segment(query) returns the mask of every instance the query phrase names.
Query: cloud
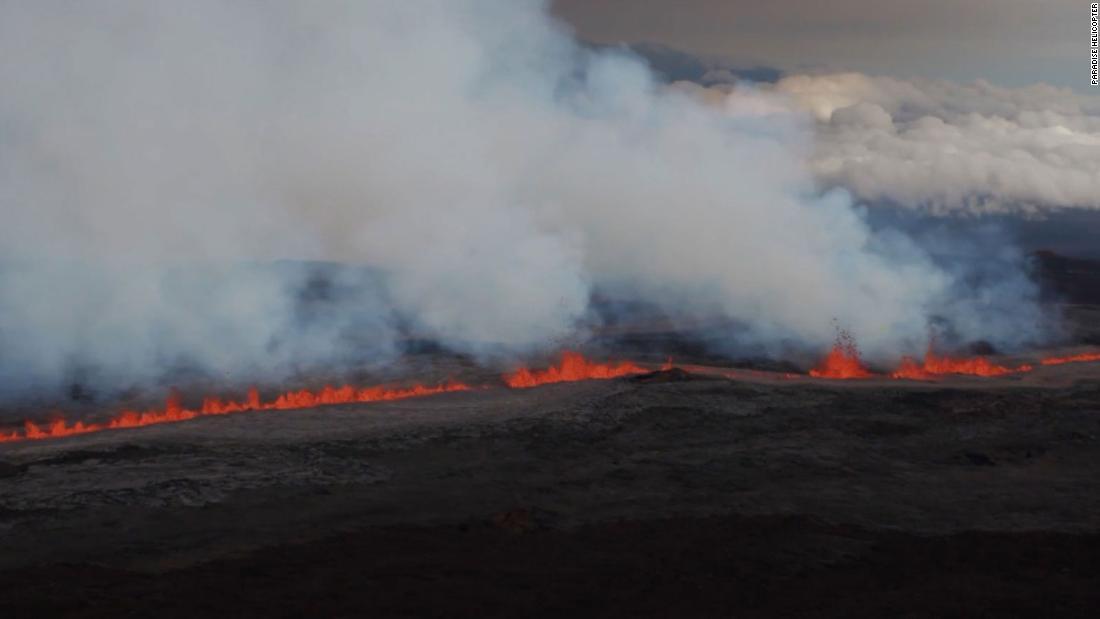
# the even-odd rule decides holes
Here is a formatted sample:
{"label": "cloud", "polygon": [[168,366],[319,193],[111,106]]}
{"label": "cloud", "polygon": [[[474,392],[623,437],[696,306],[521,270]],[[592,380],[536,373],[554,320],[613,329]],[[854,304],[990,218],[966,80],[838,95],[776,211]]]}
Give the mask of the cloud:
{"label": "cloud", "polygon": [[787,75],[775,84],[751,90],[723,87],[726,107],[737,107],[744,100],[760,99],[762,92],[774,97],[772,107],[786,107],[790,113],[807,112],[816,122],[815,150],[811,160],[812,171],[824,187],[843,187],[862,202],[900,205],[942,214],[1042,214],[1061,208],[1100,209],[1100,99],[1042,85],[1020,88],[1002,88],[980,81],[970,84],[924,79],[906,80],[852,73],[812,75]]}

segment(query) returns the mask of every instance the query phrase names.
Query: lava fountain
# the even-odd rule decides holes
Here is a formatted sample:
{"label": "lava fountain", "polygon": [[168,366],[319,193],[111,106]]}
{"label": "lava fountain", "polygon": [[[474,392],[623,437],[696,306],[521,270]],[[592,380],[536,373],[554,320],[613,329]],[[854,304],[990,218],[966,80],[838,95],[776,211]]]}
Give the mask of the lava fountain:
{"label": "lava fountain", "polygon": [[819,378],[840,379],[852,379],[867,378],[873,375],[864,365],[861,360],[859,351],[854,339],[848,331],[840,330],[833,346],[823,360],[809,372],[810,376]]}

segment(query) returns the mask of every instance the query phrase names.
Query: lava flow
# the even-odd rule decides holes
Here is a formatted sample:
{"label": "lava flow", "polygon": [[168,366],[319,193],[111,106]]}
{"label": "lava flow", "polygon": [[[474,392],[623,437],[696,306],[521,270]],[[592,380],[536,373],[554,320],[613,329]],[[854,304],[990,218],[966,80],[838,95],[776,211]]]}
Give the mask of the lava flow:
{"label": "lava flow", "polygon": [[1100,361],[1100,353],[1083,353],[1075,355],[1052,357],[1048,357],[1041,360],[1041,364],[1045,366],[1056,365],[1060,365],[1070,363],[1087,362]]}
{"label": "lava flow", "polygon": [[951,374],[990,377],[1031,371],[1034,366],[1026,364],[1015,367],[1010,367],[996,364],[983,357],[957,358],[935,354],[929,346],[922,362],[918,363],[915,359],[908,357],[903,358],[900,366],[890,375],[894,378],[917,380],[929,379],[936,376]]}
{"label": "lava flow", "polygon": [[557,365],[541,371],[533,371],[526,368],[522,368],[504,376],[504,380],[510,388],[528,388],[546,384],[597,379],[608,379],[650,371],[631,362],[620,362],[616,364],[603,364],[590,361],[578,352],[567,351],[563,353],[561,362]]}
{"label": "lava flow", "polygon": [[283,393],[273,400],[263,402],[256,388],[249,389],[246,399],[239,401],[210,396],[203,399],[201,407],[197,410],[185,408],[182,404],[180,395],[174,389],[168,396],[164,408],[145,411],[124,411],[103,423],[87,423],[80,421],[70,424],[62,418],[43,424],[25,420],[22,433],[14,431],[0,435],[0,442],[56,438],[113,429],[130,428],[189,420],[200,416],[221,415],[247,411],[284,410],[341,404],[399,400],[472,389],[467,384],[453,381],[435,386],[416,385],[408,388],[393,388],[378,386],[359,388],[347,385],[341,388],[325,387],[318,391],[300,390]]}
{"label": "lava flow", "polygon": [[827,355],[818,366],[810,370],[810,376],[821,378],[840,379],[854,379],[871,377],[872,373],[863,365],[858,349],[852,336],[847,331],[840,331],[833,346]]}
{"label": "lava flow", "polygon": [[[254,411],[302,409],[328,405],[398,400],[472,389],[459,381],[434,386],[416,385],[405,388],[374,386],[361,388],[348,385],[338,388],[326,386],[317,391],[303,390],[285,392],[270,400],[263,401],[257,388],[250,388],[243,400],[224,399],[217,396],[206,396],[197,410],[185,407],[178,392],[171,390],[163,408],[144,411],[125,410],[104,422],[67,421],[62,418],[42,423],[26,420],[22,428],[0,433],[0,443],[63,437],[102,431],[184,421],[199,417]],[[606,379],[649,372],[650,370],[629,361],[605,364],[587,360],[581,353],[566,351],[557,365],[540,371],[521,368],[504,376],[504,381],[510,388],[527,388],[554,383]],[[983,357],[959,358],[935,354],[930,346],[922,361],[904,356],[899,366],[890,376],[895,379],[924,380],[950,374],[992,377],[1031,371],[1034,367],[1028,364],[1012,367],[996,364]],[[876,376],[863,364],[856,342],[848,332],[841,331],[827,356],[808,373],[811,377],[834,379],[858,379]],[[1045,366],[1082,362],[1100,361],[1100,352],[1043,358],[1040,363]],[[670,357],[660,368],[667,371],[674,367]]]}

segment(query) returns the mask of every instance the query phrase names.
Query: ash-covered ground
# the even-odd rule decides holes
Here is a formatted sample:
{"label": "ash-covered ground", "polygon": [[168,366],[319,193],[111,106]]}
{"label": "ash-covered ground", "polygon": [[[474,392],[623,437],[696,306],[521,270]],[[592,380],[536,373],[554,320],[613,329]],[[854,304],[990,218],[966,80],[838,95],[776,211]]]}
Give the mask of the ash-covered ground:
{"label": "ash-covered ground", "polygon": [[4,445],[0,473],[0,606],[19,616],[357,616],[361,613],[474,616],[805,614],[847,615],[1012,614],[1022,616],[1086,613],[1100,597],[1100,367],[1082,364],[1039,369],[1026,377],[950,380],[933,383],[738,380],[673,371],[624,379],[554,385],[526,390],[493,389],[399,402],[242,414],[50,441]]}
{"label": "ash-covered ground", "polygon": [[[733,370],[681,340],[675,369],[613,380],[558,384],[529,389],[489,388],[404,401],[247,413],[60,439],[0,444],[0,607],[5,617],[230,616],[299,617],[356,616],[1091,616],[1100,603],[1100,362],[1045,366],[1028,373],[991,378],[952,377],[926,382],[884,380],[836,381],[783,377],[784,364]],[[1059,288],[1075,345],[1096,344],[1098,306],[1078,301]],[[499,377],[430,350],[414,361],[479,385]],[[625,339],[645,349],[678,341],[673,334],[635,330]]]}

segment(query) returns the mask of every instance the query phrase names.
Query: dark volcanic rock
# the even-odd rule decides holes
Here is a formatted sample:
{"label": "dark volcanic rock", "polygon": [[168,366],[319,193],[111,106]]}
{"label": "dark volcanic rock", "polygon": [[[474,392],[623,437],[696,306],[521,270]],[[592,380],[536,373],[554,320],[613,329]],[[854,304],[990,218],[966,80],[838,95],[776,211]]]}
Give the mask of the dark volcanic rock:
{"label": "dark volcanic rock", "polygon": [[0,462],[0,478],[13,477],[22,473],[26,470],[26,465],[17,465],[1,461]]}
{"label": "dark volcanic rock", "polygon": [[985,454],[977,452],[966,452],[964,455],[965,459],[970,463],[977,466],[994,466],[995,462],[990,457]]}
{"label": "dark volcanic rock", "polygon": [[0,448],[0,608],[4,617],[548,616],[712,617],[829,616],[1091,616],[1100,601],[1100,385],[1088,367],[1055,366],[1044,375],[1066,383],[949,379],[932,385],[880,380],[840,382],[730,380],[670,369],[617,380],[562,384],[524,390],[490,389],[398,402],[228,416]]}
{"label": "dark volcanic rock", "polygon": [[157,574],[70,563],[1,573],[0,605],[10,617],[288,617],[731,617],[1093,617],[1100,600],[1100,538],[1096,534],[973,532],[944,536],[919,536],[895,531],[833,525],[802,517],[722,517],[616,521],[566,530],[540,529],[517,535],[510,528],[479,525],[370,528],[304,544],[291,544]]}

